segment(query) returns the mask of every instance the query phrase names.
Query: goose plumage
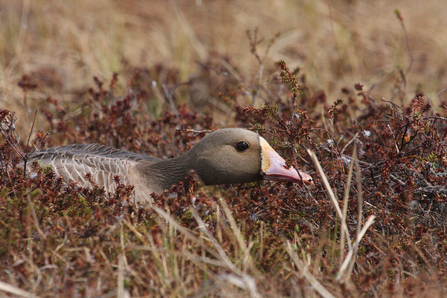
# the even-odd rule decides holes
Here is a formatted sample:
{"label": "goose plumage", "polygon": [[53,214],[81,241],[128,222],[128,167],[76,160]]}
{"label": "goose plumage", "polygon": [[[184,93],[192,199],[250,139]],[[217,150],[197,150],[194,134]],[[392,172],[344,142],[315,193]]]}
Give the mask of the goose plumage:
{"label": "goose plumage", "polygon": [[151,193],[159,194],[173,185],[185,180],[191,170],[195,170],[200,180],[206,185],[212,185],[242,183],[269,180],[312,183],[312,178],[305,173],[296,171],[293,167],[288,167],[282,157],[268,144],[266,140],[254,132],[248,130],[236,128],[218,130],[209,134],[196,144],[192,149],[180,156],[164,160],[149,156],[116,149],[98,144],[76,144],[40,150],[29,155],[29,161],[36,161],[46,166],[51,166],[56,174],[63,177],[65,181],[76,181],[80,187],[92,187],[86,176],[90,172],[92,180],[108,192],[114,192],[116,185],[113,176],[119,176],[124,184],[134,185],[136,201],[151,201]]}

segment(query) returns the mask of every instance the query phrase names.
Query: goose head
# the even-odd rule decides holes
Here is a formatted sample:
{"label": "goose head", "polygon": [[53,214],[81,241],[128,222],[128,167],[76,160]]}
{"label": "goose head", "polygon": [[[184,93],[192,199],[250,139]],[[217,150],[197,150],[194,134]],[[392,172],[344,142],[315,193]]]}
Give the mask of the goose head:
{"label": "goose head", "polygon": [[207,185],[230,184],[252,182],[263,180],[269,180],[293,182],[299,182],[312,184],[312,177],[305,173],[299,172],[293,167],[287,165],[285,161],[268,143],[265,139],[254,132],[248,130],[236,128],[218,130],[206,136],[186,154],[190,169],[195,170],[202,181]]}

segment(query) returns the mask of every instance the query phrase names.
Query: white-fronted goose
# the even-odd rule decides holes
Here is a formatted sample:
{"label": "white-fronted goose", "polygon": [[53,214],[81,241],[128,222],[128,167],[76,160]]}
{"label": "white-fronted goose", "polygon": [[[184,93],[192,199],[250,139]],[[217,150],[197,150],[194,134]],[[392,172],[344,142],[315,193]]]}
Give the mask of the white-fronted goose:
{"label": "white-fronted goose", "polygon": [[298,172],[292,167],[287,167],[283,158],[268,144],[266,140],[254,132],[243,129],[234,128],[218,130],[206,136],[190,150],[181,156],[164,160],[152,157],[111,148],[100,144],[72,145],[57,147],[42,150],[32,153],[29,157],[29,161],[38,161],[42,164],[53,167],[56,174],[62,176],[67,181],[77,181],[80,187],[91,187],[90,183],[86,178],[86,174],[90,173],[93,181],[109,192],[113,192],[116,186],[113,176],[120,176],[122,183],[134,185],[137,201],[151,201],[151,193],[159,194],[173,185],[185,180],[191,170],[195,170],[198,176],[205,185],[231,184],[269,180],[312,183],[312,177],[302,172]]}

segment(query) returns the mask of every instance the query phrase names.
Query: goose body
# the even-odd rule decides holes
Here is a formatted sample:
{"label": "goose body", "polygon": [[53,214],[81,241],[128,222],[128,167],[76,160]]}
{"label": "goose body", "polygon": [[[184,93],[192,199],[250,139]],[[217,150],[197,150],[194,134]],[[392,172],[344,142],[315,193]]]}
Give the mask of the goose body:
{"label": "goose body", "polygon": [[108,147],[100,144],[72,145],[44,149],[30,154],[29,161],[37,161],[44,165],[52,167],[57,175],[61,176],[67,181],[76,181],[80,187],[92,187],[86,176],[90,172],[92,180],[108,192],[113,192],[116,186],[113,176],[119,176],[124,184],[134,185],[136,201],[151,201],[151,193],[159,194],[173,185],[185,180],[191,170],[195,170],[199,178],[206,185],[230,184],[252,182],[263,180],[271,180],[312,183],[312,178],[308,175],[297,171],[292,167],[287,167],[283,158],[268,144],[266,140],[254,132],[244,129],[235,128],[218,130],[206,136],[190,150],[181,156],[164,160],[146,155],[134,153]]}

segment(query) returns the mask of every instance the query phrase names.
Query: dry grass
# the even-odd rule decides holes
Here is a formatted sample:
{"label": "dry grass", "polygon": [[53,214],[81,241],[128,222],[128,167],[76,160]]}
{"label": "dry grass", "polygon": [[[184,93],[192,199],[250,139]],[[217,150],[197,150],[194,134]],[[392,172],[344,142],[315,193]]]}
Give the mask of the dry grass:
{"label": "dry grass", "polygon": [[[447,86],[447,7],[440,1],[351,1],[44,1],[0,1],[0,140],[0,292],[11,297],[248,297],[447,297],[447,215],[447,145],[447,92],[436,95]],[[315,177],[315,187],[274,183],[254,186],[198,188],[192,179],[190,189],[172,188],[177,198],[164,194],[155,198],[155,206],[135,206],[131,200],[131,189],[121,184],[115,194],[107,195],[100,189],[82,189],[62,183],[49,169],[38,169],[33,177],[25,177],[17,164],[26,152],[40,146],[99,142],[106,145],[168,158],[186,151],[199,139],[192,130],[207,130],[225,126],[249,127],[263,133],[280,153]],[[25,144],[37,109],[30,145]]]}

